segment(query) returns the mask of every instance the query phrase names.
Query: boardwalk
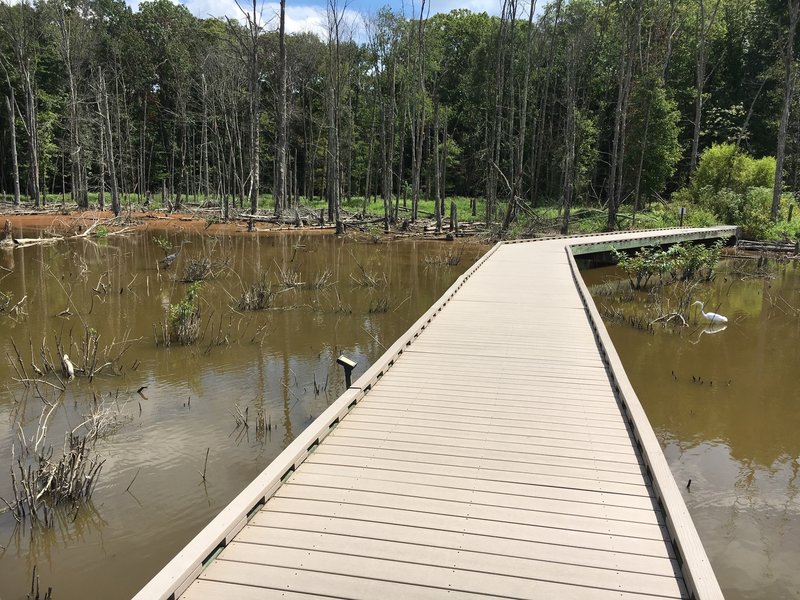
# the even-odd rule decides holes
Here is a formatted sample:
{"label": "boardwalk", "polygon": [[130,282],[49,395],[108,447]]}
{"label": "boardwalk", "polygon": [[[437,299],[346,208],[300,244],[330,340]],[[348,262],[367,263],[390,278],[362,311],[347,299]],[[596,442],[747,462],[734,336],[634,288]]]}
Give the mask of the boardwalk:
{"label": "boardwalk", "polygon": [[577,272],[572,252],[589,252],[609,244],[635,246],[652,237],[660,242],[733,235],[728,228],[598,236],[498,245],[462,278],[442,298],[136,597],[142,599],[372,598],[722,598],[720,589],[656,440]]}

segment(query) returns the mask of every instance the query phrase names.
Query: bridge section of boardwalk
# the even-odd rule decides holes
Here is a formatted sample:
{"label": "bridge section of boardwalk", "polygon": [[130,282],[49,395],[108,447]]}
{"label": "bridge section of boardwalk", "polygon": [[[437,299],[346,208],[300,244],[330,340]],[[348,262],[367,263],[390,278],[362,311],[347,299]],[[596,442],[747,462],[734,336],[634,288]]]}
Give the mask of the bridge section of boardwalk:
{"label": "bridge section of boardwalk", "polygon": [[734,228],[655,231],[498,244],[456,282],[439,301],[140,592],[136,600],[179,597],[184,599],[327,598],[722,598],[720,588],[657,441],[576,268],[574,254],[624,247],[733,236]]}

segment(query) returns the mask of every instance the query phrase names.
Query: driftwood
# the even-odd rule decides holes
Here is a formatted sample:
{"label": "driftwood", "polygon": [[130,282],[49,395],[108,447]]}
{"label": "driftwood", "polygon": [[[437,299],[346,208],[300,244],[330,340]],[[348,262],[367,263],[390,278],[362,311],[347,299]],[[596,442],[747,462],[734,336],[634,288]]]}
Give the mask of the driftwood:
{"label": "driftwood", "polygon": [[786,252],[789,253],[800,254],[800,242],[790,243],[785,243],[765,241],[745,240],[738,240],[736,249],[746,251]]}
{"label": "driftwood", "polygon": [[[289,214],[279,216],[273,215],[252,215],[244,213],[234,217],[238,221],[268,223],[288,225],[296,225],[297,221],[298,220],[294,214],[289,215]],[[318,220],[316,216],[312,217],[304,216],[299,219],[303,226],[307,226],[311,221],[315,222]]]}
{"label": "driftwood", "polygon": [[62,235],[49,238],[18,238],[12,239],[10,244],[4,242],[4,245],[12,247],[20,247],[49,244],[65,239]]}
{"label": "driftwood", "polygon": [[[76,234],[65,236],[55,236],[43,238],[14,238],[12,236],[0,238],[0,246],[11,247],[24,247],[28,246],[50,244],[67,239],[89,238],[98,226],[111,225],[119,219],[114,218],[106,220],[97,220],[82,232]],[[106,232],[106,236],[120,235],[131,231],[131,227],[125,227],[121,229]],[[6,230],[10,231],[10,222],[6,221]]]}
{"label": "driftwood", "polygon": [[[436,217],[435,213],[424,211],[418,209],[417,212],[418,215],[422,215],[430,218],[434,218]],[[399,206],[397,207],[398,211],[403,212],[412,212],[412,208],[408,207]]]}

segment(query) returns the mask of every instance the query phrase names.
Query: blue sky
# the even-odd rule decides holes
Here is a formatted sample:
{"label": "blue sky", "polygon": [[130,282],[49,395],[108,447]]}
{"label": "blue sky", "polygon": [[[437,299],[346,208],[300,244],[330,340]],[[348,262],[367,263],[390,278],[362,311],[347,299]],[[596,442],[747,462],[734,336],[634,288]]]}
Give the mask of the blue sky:
{"label": "blue sky", "polygon": [[[287,31],[292,32],[309,31],[324,35],[326,18],[326,0],[287,0]],[[358,23],[361,15],[367,15],[375,13],[381,7],[388,4],[397,11],[405,8],[406,14],[411,15],[412,0],[382,0],[378,1],[362,0],[337,0],[339,7],[347,6],[349,21]],[[180,0],[194,15],[205,18],[210,16],[238,18],[241,13],[234,0]],[[430,0],[431,14],[450,11],[455,8],[466,8],[475,12],[486,12],[490,14],[499,14],[502,0]],[[262,3],[263,19],[268,23],[272,21],[277,23],[278,2],[271,1]],[[138,5],[138,0],[126,0],[135,9]],[[413,0],[415,9],[419,11],[420,0]],[[253,1],[243,0],[243,7]]]}

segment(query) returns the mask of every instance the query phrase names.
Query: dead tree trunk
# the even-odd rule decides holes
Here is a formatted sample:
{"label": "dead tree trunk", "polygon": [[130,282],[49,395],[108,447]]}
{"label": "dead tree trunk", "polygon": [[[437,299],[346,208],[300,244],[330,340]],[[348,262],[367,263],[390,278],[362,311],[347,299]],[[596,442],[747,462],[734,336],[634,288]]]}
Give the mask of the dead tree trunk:
{"label": "dead tree trunk", "polygon": [[439,131],[440,127],[439,118],[439,103],[437,98],[434,107],[433,142],[434,164],[434,180],[436,229],[436,233],[442,232],[442,221],[443,217],[442,210],[441,177],[440,152],[439,149]]}
{"label": "dead tree trunk", "polygon": [[6,105],[9,116],[9,124],[11,148],[13,188],[14,190],[13,202],[13,206],[17,207],[20,203],[20,192],[19,169],[17,151],[15,116],[15,102],[13,89],[11,89],[11,95],[6,97]]}
{"label": "dead tree trunk", "polygon": [[543,165],[544,143],[547,138],[544,134],[545,126],[548,114],[548,105],[550,101],[550,87],[554,69],[555,55],[554,46],[556,42],[556,34],[561,18],[563,0],[556,0],[555,9],[556,13],[549,37],[547,52],[547,62],[544,87],[539,104],[539,118],[533,121],[531,147],[531,203],[536,204],[539,191],[539,184],[541,169]]}
{"label": "dead tree trunk", "polygon": [[412,128],[412,206],[411,221],[416,222],[418,215],[421,181],[422,157],[426,130],[425,123],[426,118],[425,59],[425,12],[426,0],[422,0],[420,6],[420,13],[417,31],[417,52],[416,59],[417,81],[417,89],[415,95],[418,99],[414,106]]}
{"label": "dead tree trunk", "polygon": [[336,0],[328,0],[329,63],[328,94],[328,161],[327,176],[328,220],[336,223],[337,233],[341,232],[341,225],[339,216],[341,197],[340,123],[341,83],[340,26],[344,11],[340,11]]}
{"label": "dead tree trunk", "polygon": [[776,168],[771,209],[771,217],[773,221],[777,220],[782,191],[783,171],[788,123],[795,82],[794,47],[794,39],[800,13],[800,0],[788,0],[789,16],[789,23],[783,60],[784,64],[784,85],[783,104],[777,140],[776,157]]}
{"label": "dead tree trunk", "polygon": [[576,51],[573,43],[570,54],[566,79],[565,102],[566,108],[565,151],[563,171],[563,197],[562,201],[563,215],[561,234],[566,235],[569,231],[571,211],[576,184],[576,172],[575,168],[576,160],[577,126],[576,120],[577,112],[576,93],[577,95],[576,76],[577,67],[576,62]]}
{"label": "dead tree trunk", "polygon": [[279,78],[278,87],[279,91],[278,106],[277,165],[275,187],[275,214],[279,216],[286,207],[287,175],[287,75],[285,33],[285,20],[286,0],[280,0],[279,52],[279,59],[278,74]]}
{"label": "dead tree trunk", "polygon": [[699,141],[704,101],[703,96],[707,78],[706,69],[708,60],[707,49],[708,36],[716,18],[717,13],[720,6],[721,0],[717,1],[707,21],[706,10],[705,0],[698,0],[698,30],[696,72],[695,109],[693,127],[693,134],[689,170],[689,176],[693,173],[697,165],[699,149]]}
{"label": "dead tree trunk", "polygon": [[105,123],[101,121],[101,125],[99,129],[99,156],[100,170],[98,188],[98,200],[100,211],[105,210],[105,163],[106,165],[105,156]]}
{"label": "dead tree trunk", "polygon": [[83,149],[81,142],[81,134],[80,103],[78,95],[78,87],[76,79],[76,66],[73,55],[71,23],[62,3],[55,3],[59,38],[59,49],[66,73],[68,85],[69,135],[69,151],[71,166],[71,190],[72,198],[80,209],[88,209],[88,192],[85,188],[84,183]]}
{"label": "dead tree trunk", "polygon": [[[258,209],[258,205],[260,186],[260,129],[259,125],[260,103],[259,37],[261,29],[257,12],[257,0],[252,0],[252,12],[245,12],[242,8],[247,26],[246,35],[242,34],[239,41],[243,58],[248,72],[248,109],[249,131],[249,175],[250,187],[249,191],[250,209],[251,214],[255,214]],[[244,187],[244,180],[240,183]],[[241,150],[239,156],[241,161]]]}
{"label": "dead tree trunk", "polygon": [[504,229],[508,228],[515,218],[518,210],[517,201],[521,202],[525,144],[527,120],[527,108],[533,45],[533,19],[536,8],[536,0],[531,0],[527,28],[525,68],[523,84],[520,93],[520,106],[516,153],[516,164],[512,165],[512,174],[510,198],[504,225]]}
{"label": "dead tree trunk", "polygon": [[629,39],[627,25],[623,22],[620,26],[620,63],[618,69],[618,94],[615,112],[614,131],[612,145],[612,152],[609,177],[607,230],[614,230],[617,226],[617,215],[622,198],[626,135],[629,99],[632,76],[632,69],[633,59],[631,55],[631,43]]}
{"label": "dead tree trunk", "polygon": [[40,197],[40,170],[39,155],[38,122],[34,88],[31,74],[26,68],[23,74],[26,101],[26,112],[27,130],[29,141],[29,194],[36,208],[43,206],[45,202]]}
{"label": "dead tree trunk", "polygon": [[206,203],[209,201],[211,193],[210,189],[210,174],[208,121],[208,94],[206,78],[204,72],[202,75],[202,104],[203,116],[201,136],[201,152],[203,175],[204,200]]}
{"label": "dead tree trunk", "polygon": [[503,108],[505,99],[506,51],[509,24],[508,20],[509,0],[504,0],[501,20],[497,36],[496,59],[495,67],[496,69],[494,107],[494,111],[488,138],[490,159],[488,169],[486,203],[486,226],[489,227],[495,216],[496,208],[498,173],[500,169],[503,128],[502,123]]}
{"label": "dead tree trunk", "polygon": [[112,203],[112,211],[115,216],[119,216],[121,211],[114,158],[112,127],[108,103],[108,94],[106,84],[102,70],[98,68],[98,84],[99,86],[97,103],[105,129],[106,141],[106,159],[108,167],[110,187]]}
{"label": "dead tree trunk", "polygon": [[383,188],[384,210],[384,228],[387,233],[389,229],[389,224],[392,219],[393,170],[394,162],[396,99],[396,72],[394,58],[390,65],[390,73],[387,93],[384,99],[382,127],[385,133],[383,153]]}

